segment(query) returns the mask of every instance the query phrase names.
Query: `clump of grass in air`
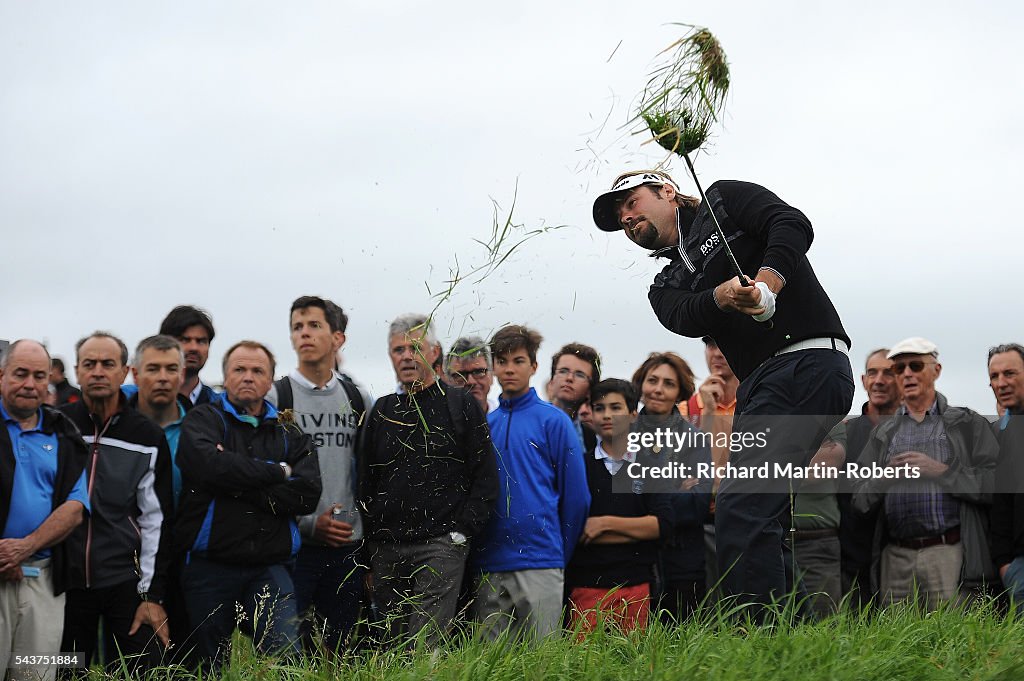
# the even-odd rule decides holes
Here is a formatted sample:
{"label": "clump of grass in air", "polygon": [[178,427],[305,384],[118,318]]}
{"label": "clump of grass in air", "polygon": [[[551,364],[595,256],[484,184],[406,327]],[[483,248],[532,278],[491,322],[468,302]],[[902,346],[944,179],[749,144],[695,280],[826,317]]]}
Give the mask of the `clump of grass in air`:
{"label": "clump of grass in air", "polygon": [[725,53],[717,39],[708,29],[685,24],[677,24],[689,28],[687,33],[667,47],[661,54],[666,56],[665,62],[652,71],[641,98],[635,121],[642,121],[650,131],[655,141],[669,152],[683,155],[696,151],[707,141],[714,123],[719,120],[726,101],[730,80],[729,69]]}

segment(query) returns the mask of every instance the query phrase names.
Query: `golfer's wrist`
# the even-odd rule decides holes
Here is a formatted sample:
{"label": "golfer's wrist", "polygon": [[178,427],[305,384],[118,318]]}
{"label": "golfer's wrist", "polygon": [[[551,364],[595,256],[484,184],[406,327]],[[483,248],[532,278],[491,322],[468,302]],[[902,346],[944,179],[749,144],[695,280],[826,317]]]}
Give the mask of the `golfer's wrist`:
{"label": "golfer's wrist", "polygon": [[762,266],[759,270],[755,280],[762,281],[767,284],[773,293],[777,294],[786,285],[786,279],[774,268],[766,266]]}
{"label": "golfer's wrist", "polygon": [[726,306],[722,304],[721,300],[719,296],[719,289],[725,284],[720,284],[720,285],[711,290],[713,300],[717,308],[722,311],[726,311]]}

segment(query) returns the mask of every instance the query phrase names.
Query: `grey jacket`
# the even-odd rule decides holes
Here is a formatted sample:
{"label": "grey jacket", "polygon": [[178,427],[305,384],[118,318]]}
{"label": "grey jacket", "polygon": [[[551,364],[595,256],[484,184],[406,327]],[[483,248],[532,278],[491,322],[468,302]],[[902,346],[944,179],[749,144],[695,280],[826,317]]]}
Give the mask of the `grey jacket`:
{"label": "grey jacket", "polygon": [[[999,447],[988,422],[984,417],[965,407],[950,407],[942,393],[937,393],[938,410],[944,424],[951,450],[949,470],[938,479],[938,483],[949,490],[953,497],[960,501],[960,529],[963,558],[961,586],[975,588],[998,580],[990,558],[987,508],[993,499],[994,477]],[[860,465],[883,464],[899,418],[882,420],[872,431],[859,460]],[[860,513],[867,513],[883,504],[887,480],[867,479],[857,487],[852,498],[853,507]],[[879,588],[881,550],[888,542],[885,514],[879,512],[872,550],[872,587]]]}

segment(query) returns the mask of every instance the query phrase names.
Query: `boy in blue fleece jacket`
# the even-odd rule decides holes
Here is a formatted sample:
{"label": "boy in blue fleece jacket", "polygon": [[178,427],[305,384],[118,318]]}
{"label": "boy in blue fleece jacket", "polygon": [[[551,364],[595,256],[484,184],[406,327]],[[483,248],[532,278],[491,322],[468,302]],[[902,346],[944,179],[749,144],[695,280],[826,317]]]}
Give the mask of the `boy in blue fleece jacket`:
{"label": "boy in blue fleece jacket", "polygon": [[537,351],[543,338],[535,331],[521,325],[509,325],[497,331],[491,342],[495,374],[502,389],[498,408],[487,415],[492,441],[497,452],[500,493],[491,519],[475,548],[474,563],[480,574],[473,608],[475,619],[488,625],[486,630],[493,639],[507,628],[512,635],[538,639],[559,630],[562,619],[564,572],[581,533],[589,511],[590,497],[579,440],[569,418],[560,409],[540,399],[528,383],[537,370]]}

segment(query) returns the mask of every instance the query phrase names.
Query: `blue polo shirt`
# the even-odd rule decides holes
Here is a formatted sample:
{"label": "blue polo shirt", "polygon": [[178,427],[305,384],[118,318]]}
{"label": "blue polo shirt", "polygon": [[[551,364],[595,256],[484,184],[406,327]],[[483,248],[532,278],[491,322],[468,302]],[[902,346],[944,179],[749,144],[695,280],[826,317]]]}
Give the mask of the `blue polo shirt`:
{"label": "blue polo shirt", "polygon": [[[36,427],[31,430],[22,430],[18,422],[0,405],[0,413],[9,434],[15,459],[15,466],[8,518],[0,538],[23,538],[38,528],[53,512],[53,501],[54,485],[57,472],[58,438],[55,434],[47,434],[40,430],[43,419],[42,409],[38,414]],[[90,509],[84,470],[67,499],[81,502],[86,510]],[[46,548],[35,554],[34,558],[44,558],[50,556],[50,549]]]}
{"label": "blue polo shirt", "polygon": [[182,487],[181,473],[176,461],[176,458],[181,431],[181,426],[186,413],[184,407],[180,404],[176,403],[178,410],[179,416],[177,420],[167,425],[163,428],[170,450],[172,461],[172,474],[173,496],[174,508],[177,509]]}

